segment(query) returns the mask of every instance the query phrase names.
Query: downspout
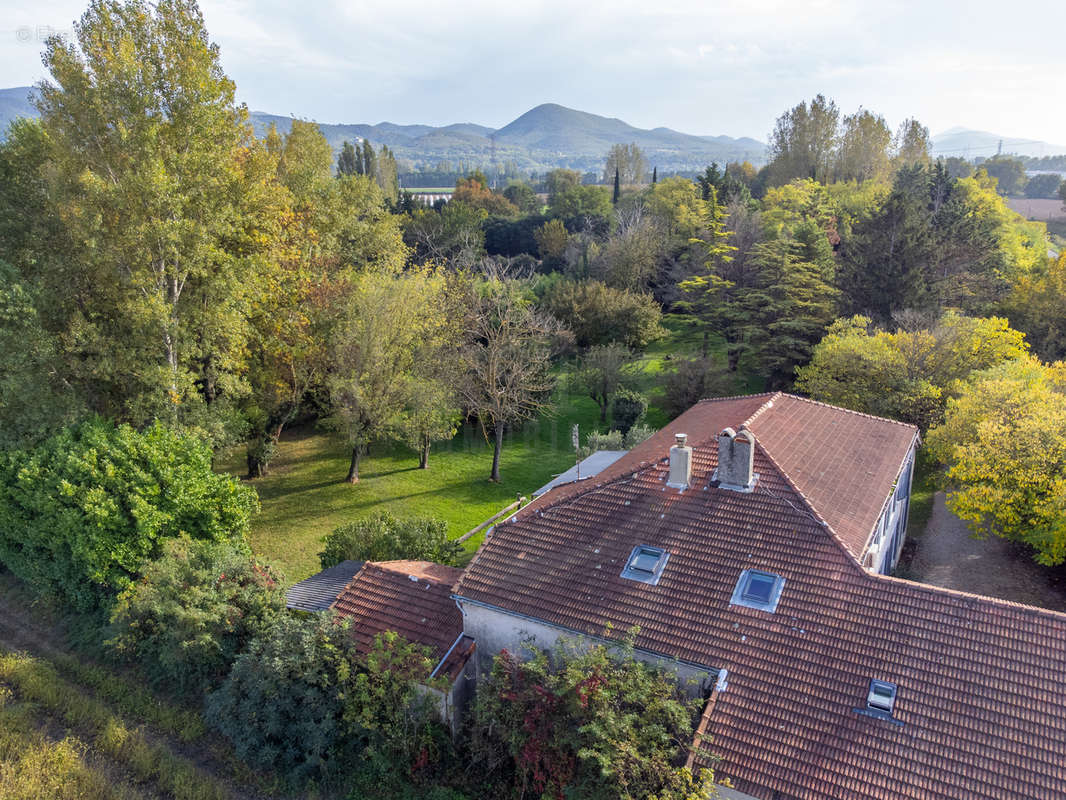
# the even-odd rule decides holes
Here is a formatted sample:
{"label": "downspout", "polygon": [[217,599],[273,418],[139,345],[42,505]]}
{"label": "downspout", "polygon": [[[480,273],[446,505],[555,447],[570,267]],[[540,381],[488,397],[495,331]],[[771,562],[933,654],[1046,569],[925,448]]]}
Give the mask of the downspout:
{"label": "downspout", "polygon": [[465,634],[464,632],[460,632],[456,639],[438,664],[431,673],[429,677],[431,679],[435,677],[453,651]]}

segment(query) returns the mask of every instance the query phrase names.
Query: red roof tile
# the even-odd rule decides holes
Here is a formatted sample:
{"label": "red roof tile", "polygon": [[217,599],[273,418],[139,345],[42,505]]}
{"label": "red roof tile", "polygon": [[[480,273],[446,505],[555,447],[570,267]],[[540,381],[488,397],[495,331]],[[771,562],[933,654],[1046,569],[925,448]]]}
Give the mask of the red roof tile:
{"label": "red roof tile", "polygon": [[[1066,673],[1066,615],[869,574],[856,561],[862,531],[888,494],[915,431],[904,426],[778,394],[769,408],[766,396],[700,403],[616,466],[595,485],[553,492],[495,529],[455,587],[457,596],[602,637],[639,625],[636,646],[728,672],[727,686],[718,694],[703,751],[721,757],[717,770],[756,797],[922,799],[993,798],[1063,798],[1066,785],[1066,705],[1061,677]],[[746,421],[756,436],[755,470],[761,478],[751,494],[708,487],[717,460],[716,433]],[[787,580],[775,614],[729,604],[738,576],[749,567],[781,575]],[[626,559],[638,543],[662,547],[672,554],[657,586],[620,578]],[[686,432],[694,446],[692,487],[682,493],[666,487],[668,447],[676,431]],[[898,684],[895,716],[903,725],[859,715],[871,677]],[[831,435],[814,437],[800,429],[806,424]],[[848,455],[844,449],[878,451]],[[835,453],[821,454],[818,441]]]}
{"label": "red roof tile", "polygon": [[439,673],[454,679],[473,650],[473,641],[466,637],[456,645],[463,630],[462,617],[450,594],[450,588],[462,573],[460,569],[422,561],[367,562],[338,597],[332,607],[336,612],[352,619],[352,633],[360,653],[367,653],[378,633],[394,631],[409,641],[429,646],[437,663],[448,656]]}

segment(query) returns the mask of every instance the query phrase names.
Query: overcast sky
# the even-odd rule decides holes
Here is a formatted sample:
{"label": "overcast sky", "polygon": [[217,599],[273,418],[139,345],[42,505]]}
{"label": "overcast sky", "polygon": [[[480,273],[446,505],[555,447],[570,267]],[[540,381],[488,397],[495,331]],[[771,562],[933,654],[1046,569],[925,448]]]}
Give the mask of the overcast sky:
{"label": "overcast sky", "polygon": [[[251,108],[326,122],[479,123],[498,128],[539,103],[550,102],[622,119],[641,128],[665,126],[690,133],[766,138],[781,111],[822,91],[847,113],[862,105],[884,115],[893,128],[906,116],[918,116],[935,134],[955,125],[1066,145],[1066,2],[1055,0],[912,2],[908,0],[748,0],[571,2],[380,0],[204,0],[202,7],[209,32],[221,48],[223,66],[237,84],[239,98]],[[50,28],[68,32],[85,6],[84,0],[0,0],[5,22],[0,57],[0,86],[24,85],[44,77],[38,41]]]}

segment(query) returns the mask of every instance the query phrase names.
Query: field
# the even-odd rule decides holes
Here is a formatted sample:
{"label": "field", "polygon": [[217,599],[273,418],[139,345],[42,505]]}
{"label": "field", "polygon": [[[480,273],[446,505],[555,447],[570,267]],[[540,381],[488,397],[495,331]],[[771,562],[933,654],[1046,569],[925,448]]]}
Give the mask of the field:
{"label": "field", "polygon": [[[280,566],[289,582],[299,581],[319,570],[318,554],[323,537],[340,524],[383,508],[398,516],[430,516],[445,520],[453,537],[462,535],[516,499],[533,491],[573,465],[575,457],[571,442],[571,426],[578,423],[582,438],[592,430],[603,428],[595,402],[572,391],[568,367],[560,366],[554,413],[532,422],[507,436],[503,450],[500,484],[488,482],[492,450],[475,426],[465,426],[452,441],[434,447],[428,470],[419,470],[416,454],[403,446],[388,443],[376,444],[362,461],[360,482],[354,486],[344,482],[351,453],[343,437],[311,427],[293,430],[284,435],[269,476],[251,482],[261,495],[262,511],[252,525],[252,548]],[[637,388],[646,393],[652,404],[646,419],[649,426],[660,427],[667,422],[662,408],[662,374],[674,357],[699,351],[700,336],[691,329],[668,321],[669,336],[649,348],[638,363]],[[237,475],[244,474],[243,450],[237,449],[220,459],[219,468]],[[737,373],[734,392],[759,391],[759,385],[748,376]],[[465,543],[471,554],[480,543],[480,534]]]}
{"label": "field", "polygon": [[208,734],[197,711],[147,691],[137,676],[124,674],[95,662],[68,646],[64,621],[49,613],[13,576],[0,570],[0,599],[5,611],[0,617],[0,796],[6,800],[128,800],[164,798],[179,800],[221,800],[263,797],[273,793],[274,786],[239,763],[225,743]]}

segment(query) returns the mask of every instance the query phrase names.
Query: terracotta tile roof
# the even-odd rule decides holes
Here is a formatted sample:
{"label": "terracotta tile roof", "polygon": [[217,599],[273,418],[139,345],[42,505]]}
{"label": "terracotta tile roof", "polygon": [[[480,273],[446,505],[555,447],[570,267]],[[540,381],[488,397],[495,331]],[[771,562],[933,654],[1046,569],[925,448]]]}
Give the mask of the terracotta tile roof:
{"label": "terracotta tile roof", "polygon": [[[463,598],[591,634],[609,636],[638,625],[637,647],[729,672],[726,687],[718,693],[702,752],[722,757],[716,768],[741,790],[761,798],[921,798],[929,800],[968,798],[1063,798],[1066,785],[1066,615],[873,575],[859,567],[850,543],[831,529],[836,524],[855,533],[878,503],[860,499],[850,485],[840,488],[840,499],[816,486],[818,475],[847,483],[861,482],[887,497],[903,455],[820,461],[812,440],[764,411],[748,422],[756,437],[755,470],[761,478],[750,495],[707,486],[718,460],[714,434],[751,418],[768,397],[700,403],[651,440],[654,444],[614,465],[606,480],[533,504],[494,530],[454,589]],[[896,424],[861,416],[829,419],[822,405],[776,396],[774,406],[814,424],[849,433],[851,447],[864,448],[863,431],[872,431],[876,448],[889,449],[914,433],[903,425],[898,441],[884,426]],[[775,614],[729,604],[740,572],[760,568],[787,579]],[[637,544],[663,547],[671,556],[657,586],[638,583],[619,577],[627,558]],[[665,487],[668,449],[675,431],[687,432],[694,447],[693,485],[683,493]],[[898,684],[895,715],[903,726],[861,715],[871,677]],[[771,458],[762,436],[777,448]],[[780,453],[791,442],[796,454]]]}
{"label": "terracotta tile roof", "polygon": [[422,561],[391,561],[387,562],[367,562],[336,599],[333,610],[352,619],[352,630],[359,652],[364,653],[369,650],[376,635],[386,631],[394,631],[410,641],[429,646],[437,663],[448,656],[437,672],[454,680],[474,648],[473,640],[465,637],[456,644],[463,630],[462,617],[450,595],[450,588],[462,573],[460,569]]}

